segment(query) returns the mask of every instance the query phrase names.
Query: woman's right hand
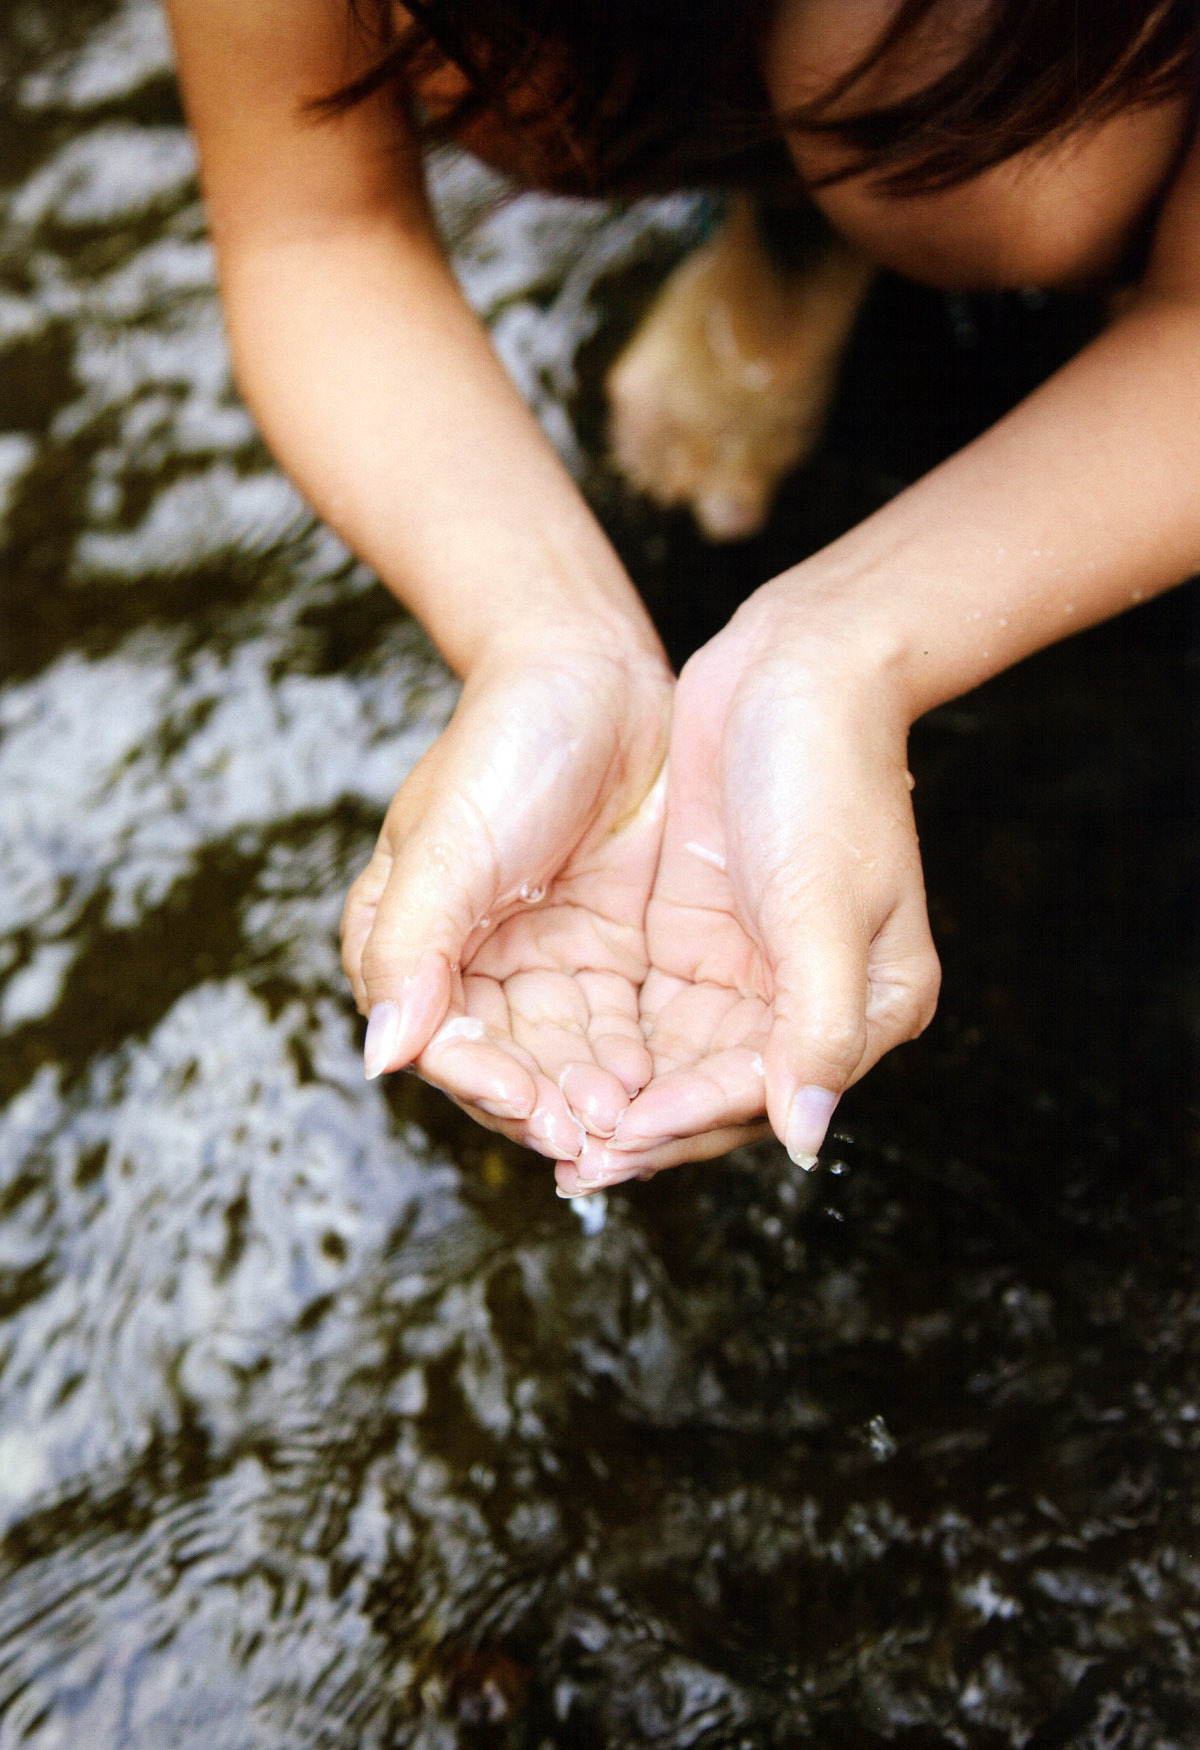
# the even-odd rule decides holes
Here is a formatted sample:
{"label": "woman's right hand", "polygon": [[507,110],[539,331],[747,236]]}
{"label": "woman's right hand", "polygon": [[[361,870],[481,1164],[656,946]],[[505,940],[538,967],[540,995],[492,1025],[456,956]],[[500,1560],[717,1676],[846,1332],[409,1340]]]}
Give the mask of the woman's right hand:
{"label": "woman's right hand", "polygon": [[196,130],[238,383],[277,457],[314,508],[413,613],[466,686],[450,727],[402,786],[345,909],[345,963],[369,1026],[369,1069],[414,1067],[490,1123],[560,1159],[578,1155],[584,1126],[609,1127],[651,1069],[637,1023],[637,987],[644,969],[644,916],[660,833],[655,786],[665,754],[672,680],[649,620],[622,566],[496,355],[443,257],[426,198],[418,144],[392,88],[318,120],[312,102],[371,71],[379,44],[341,5],[295,0],[285,9],[226,0],[168,0],[188,112]]}
{"label": "woman's right hand", "polygon": [[652,1072],[638,1017],[638,993],[647,971],[644,921],[661,841],[663,770],[669,730],[673,680],[666,665],[639,647],[626,653],[586,629],[487,653],[472,669],[449,727],[406,779],[389,809],[372,858],[350,890],[343,917],[343,962],[368,1025],[366,1063],[368,1076],[411,1066],[487,1125],[557,1160],[576,1158],[586,1133],[604,1138]]}

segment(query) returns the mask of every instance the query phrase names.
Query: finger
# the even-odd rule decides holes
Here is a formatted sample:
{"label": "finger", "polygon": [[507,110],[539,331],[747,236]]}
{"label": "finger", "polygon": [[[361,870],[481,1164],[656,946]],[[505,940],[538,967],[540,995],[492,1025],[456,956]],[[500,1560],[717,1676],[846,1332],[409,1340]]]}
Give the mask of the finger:
{"label": "finger", "polygon": [[867,943],[832,906],[821,913],[809,908],[801,929],[791,928],[781,953],[772,956],[770,939],[766,944],[775,979],[774,1017],[763,1053],[767,1116],[794,1163],[811,1170],[842,1091],[859,1073],[869,1039],[866,1015],[868,994]]}
{"label": "finger", "polygon": [[457,1096],[447,1087],[430,1082],[466,1115],[483,1128],[503,1136],[514,1144],[531,1150],[548,1159],[571,1158],[570,1152],[582,1146],[581,1130],[577,1122],[569,1117],[564,1118],[561,1112],[547,1113],[540,1105],[532,1115],[517,1119],[490,1104],[475,1103]]}
{"label": "finger", "polygon": [[610,1154],[602,1142],[589,1142],[577,1158],[557,1160],[555,1172],[556,1186],[567,1197],[583,1196],[635,1179],[648,1178],[663,1170],[718,1157],[737,1147],[758,1141],[771,1133],[765,1120],[744,1125],[725,1125],[699,1135],[660,1141],[656,1146],[637,1153]]}
{"label": "finger", "polygon": [[408,778],[389,810],[379,842],[369,864],[350,889],[342,922],[343,960],[360,1008],[369,1017],[367,1069],[370,1076],[400,1067],[417,1057],[448,1012],[451,981],[471,938],[486,922],[497,901],[499,874],[495,844],[487,825],[461,784],[448,781],[430,754]]}
{"label": "finger", "polygon": [[658,1075],[624,1112],[608,1145],[611,1153],[643,1153],[673,1138],[686,1139],[760,1120],[765,1112],[764,1060],[758,1051],[744,1045],[716,1052],[697,1063]]}
{"label": "finger", "polygon": [[888,919],[871,946],[868,963],[867,1044],[854,1078],[862,1077],[888,1051],[919,1036],[934,1018],[940,988],[941,966],[929,927],[923,890],[908,895]]}
{"label": "finger", "polygon": [[514,1140],[552,1158],[573,1158],[583,1145],[584,1131],[559,1088],[512,1036],[503,992],[491,979],[468,978],[465,989],[471,1013],[459,1015],[442,1026],[416,1062],[417,1072],[460,1104],[507,1123],[518,1121],[515,1129],[504,1130]]}
{"label": "finger", "polygon": [[507,978],[502,985],[512,1036],[540,1073],[559,1089],[570,1111],[592,1134],[609,1135],[628,1103],[628,1093],[618,1078],[595,1060],[588,1034],[590,1011],[580,979],[560,972],[539,969]]}
{"label": "finger", "polygon": [[573,1112],[559,1089],[545,1079],[539,1079],[536,1110],[526,1126],[521,1140],[525,1146],[553,1160],[577,1158],[588,1142],[588,1135],[583,1125]]}
{"label": "finger", "polygon": [[627,1098],[637,1094],[652,1077],[653,1063],[640,1022],[638,1010],[638,986],[633,980],[620,974],[591,971],[579,973],[578,985],[587,1003],[588,1013],[587,1032],[594,1060],[619,1082]]}
{"label": "finger", "polygon": [[586,1133],[556,1085],[516,1061],[507,1047],[493,1043],[461,1040],[438,1046],[443,1030],[435,1037],[434,1048],[421,1055],[416,1067],[421,1076],[489,1128],[499,1129],[513,1141],[551,1159],[574,1158],[583,1147]]}
{"label": "finger", "polygon": [[570,1110],[589,1134],[603,1138],[612,1136],[622,1114],[628,1107],[629,1096],[625,1087],[617,1076],[607,1069],[593,1062],[575,1060],[565,1064],[556,1079]]}
{"label": "finger", "polygon": [[[573,1159],[586,1142],[586,1132],[550,1084],[544,1083],[535,1076],[534,1111],[518,1118],[511,1115],[507,1106],[498,1102],[473,1100],[456,1094],[452,1087],[430,1078],[430,1085],[435,1086],[466,1114],[485,1128],[503,1135],[513,1143],[531,1150],[551,1160]],[[469,1072],[460,1078],[464,1083],[472,1080]]]}
{"label": "finger", "polygon": [[628,1102],[649,1080],[653,1072],[652,1058],[643,1041],[631,1039],[622,1034],[601,1034],[592,1038],[591,1043],[596,1060],[620,1083]]}
{"label": "finger", "polygon": [[358,1010],[366,1016],[370,1005],[362,972],[362,958],[365,945],[370,935],[391,864],[391,856],[378,844],[367,865],[350,887],[340,920],[340,931],[343,969],[351,984]]}
{"label": "finger", "polygon": [[450,969],[463,962],[465,945],[495,904],[495,873],[482,827],[474,828],[484,843],[469,843],[465,822],[439,818],[435,809],[404,835],[398,853],[379,845],[364,873],[351,885],[343,915],[343,963],[365,1013],[381,1000],[399,1000],[405,980],[411,978],[424,956],[438,957]]}
{"label": "finger", "polygon": [[413,1064],[419,1075],[463,1105],[475,1107],[492,1117],[528,1123],[539,1104],[537,1078],[505,1045],[490,1037],[482,1021],[473,1015],[458,1015],[443,1024]]}
{"label": "finger", "polygon": [[429,899],[417,894],[415,904],[407,904],[402,893],[404,866],[379,847],[367,867],[350,888],[342,918],[342,960],[360,1011],[369,1017],[364,1046],[364,1072],[369,1080],[412,1063],[449,1012],[454,974],[463,950],[452,918],[426,916],[424,940],[419,934],[421,905],[428,913]]}
{"label": "finger", "polygon": [[842,1091],[860,1078],[889,1050],[917,1036],[933,1017],[940,983],[940,967],[928,926],[922,888],[909,889],[866,948],[847,942],[844,921],[814,919],[803,949],[788,954],[776,968],[776,1018],[764,1053],[768,1116],[793,1160],[807,1168],[813,1165]]}

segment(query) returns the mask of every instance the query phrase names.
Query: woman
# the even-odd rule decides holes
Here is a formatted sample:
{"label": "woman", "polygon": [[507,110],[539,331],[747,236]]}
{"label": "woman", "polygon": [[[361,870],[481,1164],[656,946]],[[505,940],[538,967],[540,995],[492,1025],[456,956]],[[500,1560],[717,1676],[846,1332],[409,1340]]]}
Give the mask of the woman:
{"label": "woman", "polygon": [[[1200,163],[1193,104],[1200,29],[1192,2],[1111,6],[1079,28],[1073,2],[1013,0],[781,0],[774,8],[425,4],[363,24],[329,0],[170,0],[185,96],[197,134],[238,377],[271,445],[313,504],[423,622],[465,685],[450,727],[401,788],[344,914],[344,960],[367,1024],[367,1074],[413,1065],[487,1124],[555,1159],[559,1188],[569,1195],[723,1150],[770,1124],[796,1161],[811,1165],[842,1089],[929,1021],[938,992],[904,752],[913,720],[1047,643],[1182,580],[1200,563]],[[942,286],[1071,285],[1135,278],[1116,322],[1001,423],[824,551],[763,584],[674,680],[639,597],[467,311],[437,247],[422,190],[419,142],[396,83],[438,124],[529,179],[559,186],[641,188],[673,178],[775,179],[781,140],[802,187],[854,251],[905,274]]]}

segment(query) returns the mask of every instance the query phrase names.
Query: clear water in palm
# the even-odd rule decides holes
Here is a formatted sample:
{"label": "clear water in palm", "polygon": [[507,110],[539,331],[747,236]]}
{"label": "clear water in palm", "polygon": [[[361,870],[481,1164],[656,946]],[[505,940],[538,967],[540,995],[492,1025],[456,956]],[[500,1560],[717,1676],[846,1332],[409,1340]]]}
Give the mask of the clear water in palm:
{"label": "clear water in palm", "polygon": [[[0,713],[0,1746],[237,1750],[765,1746],[1181,1750],[1200,1744],[1200,1400],[1194,1137],[1195,593],[1185,591],[1039,659],[922,725],[912,749],[931,901],[948,980],[940,1020],[848,1097],[822,1171],[806,1179],[769,1145],[574,1208],[555,1201],[546,1164],[493,1141],[409,1078],[367,1087],[333,940],[341,898],[395,785],[451,709],[454,690],[422,635],[306,511],[268,461],[231,385],[204,226],[160,20],[145,0],[10,0],[0,19],[0,433],[4,671]],[[604,469],[599,376],[654,281],[708,217],[693,196],[620,211],[523,198],[498,207],[487,176],[449,158],[435,169],[441,213],[468,290],[681,649],[726,615],[736,595],[837,530],[998,410],[1078,339],[1095,312],[1034,299],[954,300],[882,285],[855,344],[825,450],[789,487],[768,535],[722,554],[627,497]]]}

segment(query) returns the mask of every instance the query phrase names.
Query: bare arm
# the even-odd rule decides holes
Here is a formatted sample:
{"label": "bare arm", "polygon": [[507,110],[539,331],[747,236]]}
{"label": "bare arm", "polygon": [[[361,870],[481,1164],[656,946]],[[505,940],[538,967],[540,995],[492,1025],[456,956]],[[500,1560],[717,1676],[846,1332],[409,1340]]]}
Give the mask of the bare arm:
{"label": "bare arm", "polygon": [[429,221],[416,148],[393,94],[384,93],[332,120],[306,108],[368,64],[343,0],[169,0],[185,98],[200,148],[204,183],[238,379],[272,449],[312,503],[424,623],[460,674],[495,640],[560,636],[586,625],[586,636],[658,657],[657,637],[616,557],[500,365],[444,262]]}
{"label": "bare arm", "polygon": [[369,864],[352,887],[343,920],[343,961],[368,1025],[365,1068],[371,1076],[412,1062],[485,1122],[556,1157],[579,1153],[585,1123],[609,1129],[649,1072],[637,1025],[636,991],[644,970],[644,914],[661,828],[656,785],[666,746],[672,680],[652,623],[607,541],[497,360],[444,262],[427,211],[417,149],[393,95],[382,94],[331,120],[309,107],[370,64],[346,0],[169,0],[187,106],[195,129],[238,378],[273,450],[312,503],[424,624],[465,683],[452,723],[398,789]]}
{"label": "bare arm", "polygon": [[1200,197],[1200,145],[1193,145],[1161,216],[1146,277],[1117,321],[1007,417],[823,553],[767,587],[791,594],[797,610],[826,617],[902,679],[910,720],[1051,642],[1178,583],[1200,567]]}
{"label": "bare arm", "polygon": [[[682,672],[675,701],[666,835],[647,932],[654,971],[643,990],[643,1019],[661,1073],[622,1120],[606,1171],[616,1179],[697,1153],[683,1138],[708,1126],[719,1146],[763,1109],[797,1160],[812,1161],[840,1091],[930,1020],[939,986],[905,770],[908,729],[917,717],[1047,644],[1183,580],[1200,564],[1200,150],[1193,145],[1161,215],[1147,277],[1118,321],[1001,422],[830,547],[763,586]],[[691,954],[696,917],[724,919],[704,958]],[[685,1022],[692,1027],[688,1051],[678,1048]]]}

